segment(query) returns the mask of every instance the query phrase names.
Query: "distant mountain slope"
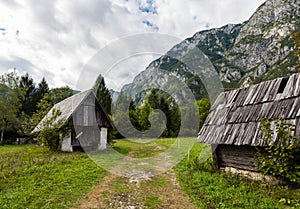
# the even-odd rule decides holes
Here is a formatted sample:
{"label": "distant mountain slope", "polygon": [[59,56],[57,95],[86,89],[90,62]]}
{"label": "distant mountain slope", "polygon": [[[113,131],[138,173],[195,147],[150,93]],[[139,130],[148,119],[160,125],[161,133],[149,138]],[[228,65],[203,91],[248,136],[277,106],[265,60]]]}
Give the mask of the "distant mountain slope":
{"label": "distant mountain slope", "polygon": [[286,75],[296,71],[297,59],[294,52],[294,47],[295,45],[291,35],[300,29],[299,24],[300,26],[300,1],[296,0],[268,0],[262,5],[256,11],[249,20],[244,23],[238,35],[232,48],[226,52],[223,62],[215,63],[216,67],[221,71],[221,78],[225,81],[240,80],[240,83],[245,81],[257,83],[263,80],[271,79],[280,76]]}
{"label": "distant mountain slope", "polygon": [[[204,86],[199,77],[194,74],[193,70],[176,59],[184,54],[189,48],[198,47],[209,58],[219,75],[223,83],[225,88],[234,88],[251,83],[255,83],[296,72],[297,58],[294,53],[295,45],[291,35],[296,32],[300,32],[300,0],[267,0],[264,4],[259,7],[249,20],[241,24],[230,24],[219,28],[197,32],[194,36],[183,41],[175,46],[165,55],[152,62],[145,70],[135,77],[132,83],[124,86],[121,91],[133,94],[140,92],[135,98],[138,103],[142,95],[141,88],[145,89],[154,85],[161,86],[168,81],[168,77],[158,72],[157,69],[163,69],[187,84],[194,94],[197,100],[207,96]],[[185,99],[183,94],[180,99]],[[172,57],[168,56],[172,53]]]}

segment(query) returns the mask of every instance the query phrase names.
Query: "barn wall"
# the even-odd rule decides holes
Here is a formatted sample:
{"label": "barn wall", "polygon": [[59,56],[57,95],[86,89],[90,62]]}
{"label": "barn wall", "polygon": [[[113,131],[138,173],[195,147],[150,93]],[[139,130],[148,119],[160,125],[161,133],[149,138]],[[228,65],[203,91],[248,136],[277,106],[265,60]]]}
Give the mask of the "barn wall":
{"label": "barn wall", "polygon": [[100,141],[98,146],[98,150],[103,150],[107,148],[107,134],[108,136],[107,132],[108,134],[107,128],[103,127],[101,127],[100,137]]}
{"label": "barn wall", "polygon": [[[239,169],[247,170],[252,171],[259,171],[255,168],[254,164],[255,160],[255,155],[257,152],[257,148],[252,146],[246,146],[226,145],[218,145],[216,152],[217,157],[218,165],[220,168],[231,167]],[[264,152],[264,149],[260,147],[261,152]]]}
{"label": "barn wall", "polygon": [[100,137],[100,130],[98,126],[76,126],[75,129],[75,139],[73,139],[73,145],[79,145],[83,147],[97,147]]}
{"label": "barn wall", "polygon": [[109,120],[100,105],[95,98],[91,93],[83,102],[76,110],[77,111],[72,114],[73,118],[73,122],[75,126],[94,126],[111,127],[111,125]]}
{"label": "barn wall", "polygon": [[97,121],[97,117],[96,114],[98,114],[95,109],[95,106],[83,104],[79,106],[75,113],[73,113],[73,119],[74,125],[79,126],[96,126],[98,125]]}
{"label": "barn wall", "polygon": [[77,148],[81,147],[85,151],[89,152],[90,151],[103,150],[107,148],[107,142],[108,128],[104,127],[92,126],[94,127],[86,126],[77,126],[73,133],[73,137],[71,143],[72,146]]}
{"label": "barn wall", "polygon": [[61,146],[61,150],[67,152],[73,152],[73,148],[71,144],[71,132],[69,135],[63,138],[61,144],[62,142]]}

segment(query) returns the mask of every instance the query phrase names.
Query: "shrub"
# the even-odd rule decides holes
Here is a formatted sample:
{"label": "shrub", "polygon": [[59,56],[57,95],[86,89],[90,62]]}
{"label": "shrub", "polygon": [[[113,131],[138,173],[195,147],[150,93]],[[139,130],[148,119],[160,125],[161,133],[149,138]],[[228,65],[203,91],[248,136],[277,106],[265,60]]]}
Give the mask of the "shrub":
{"label": "shrub", "polygon": [[66,135],[69,131],[69,127],[67,123],[61,120],[57,121],[57,118],[61,115],[61,111],[57,109],[53,109],[51,117],[43,121],[42,124],[43,129],[39,132],[37,136],[34,140],[38,141],[39,143],[44,145],[48,147],[52,150],[54,151],[59,149],[60,142],[60,138],[66,136]]}
{"label": "shrub", "polygon": [[300,142],[299,138],[295,134],[295,126],[287,122],[282,119],[272,122],[269,120],[261,119],[261,129],[263,133],[263,139],[269,146],[265,148],[268,154],[264,155],[259,152],[257,156],[257,161],[256,165],[258,169],[262,171],[264,174],[273,176],[280,180],[290,184],[293,183],[300,183]]}

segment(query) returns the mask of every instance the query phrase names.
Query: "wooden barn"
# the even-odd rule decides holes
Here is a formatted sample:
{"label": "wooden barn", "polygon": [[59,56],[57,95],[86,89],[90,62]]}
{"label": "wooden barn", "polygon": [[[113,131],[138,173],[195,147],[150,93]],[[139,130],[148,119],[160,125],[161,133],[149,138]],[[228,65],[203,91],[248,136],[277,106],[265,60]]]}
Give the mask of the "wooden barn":
{"label": "wooden barn", "polygon": [[56,122],[61,121],[67,121],[71,125],[71,129],[69,134],[65,137],[60,139],[61,150],[64,151],[71,152],[80,150],[89,151],[101,150],[106,149],[107,143],[108,129],[113,126],[107,114],[93,92],[93,90],[89,90],[74,95],[54,105],[48,113],[36,127],[33,132],[39,132],[43,127],[44,121],[50,118],[52,114],[53,108],[61,110],[61,114],[56,120]]}
{"label": "wooden barn", "polygon": [[213,147],[217,147],[214,152],[214,156],[216,160],[216,165],[220,168],[232,168],[250,171],[257,171],[254,165],[255,159],[254,157],[257,152],[257,148],[263,151],[267,144],[262,141],[262,134],[260,130],[260,118],[274,119],[278,119],[282,118],[296,125],[296,134],[300,136],[300,74],[294,74],[286,78],[280,78],[268,81],[255,85],[226,92],[221,93],[213,105],[203,127],[200,131],[198,137],[198,142],[202,142],[213,145]]}

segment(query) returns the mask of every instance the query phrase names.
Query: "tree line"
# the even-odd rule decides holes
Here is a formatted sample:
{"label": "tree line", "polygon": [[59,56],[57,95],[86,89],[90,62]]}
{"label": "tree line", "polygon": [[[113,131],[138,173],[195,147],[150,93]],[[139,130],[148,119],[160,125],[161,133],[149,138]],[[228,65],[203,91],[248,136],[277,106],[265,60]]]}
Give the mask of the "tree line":
{"label": "tree line", "polygon": [[[205,119],[208,114],[210,107],[210,103],[208,99],[204,98],[196,102],[193,107],[179,106],[173,98],[165,92],[157,89],[150,89],[141,104],[136,104],[130,97],[123,93],[120,94],[116,102],[112,105],[113,109],[113,121],[116,127],[123,132],[115,132],[116,138],[125,137],[142,138],[157,137],[157,133],[161,133],[159,137],[176,137],[180,134],[186,136],[196,136]],[[144,133],[151,128],[152,133],[144,134]],[[123,133],[127,134],[124,137]]]}
{"label": "tree line", "polygon": [[[177,137],[180,131],[185,136],[196,136],[200,128],[203,125],[210,108],[210,103],[208,99],[204,98],[197,101],[192,108],[190,107],[179,107],[173,97],[165,92],[157,89],[149,89],[141,103],[138,104],[130,98],[130,96],[122,92],[121,92],[116,101],[112,104],[112,99],[109,90],[106,85],[104,77],[100,74],[96,80],[93,88],[97,98],[102,105],[104,109],[109,115],[116,128],[117,129],[109,131],[109,140],[117,138],[130,137],[136,138],[151,137],[159,137],[154,133],[161,133],[160,137]],[[149,129],[151,129],[154,135],[146,134]],[[185,130],[180,130],[183,123],[188,124],[182,128]],[[156,110],[160,110],[164,117],[161,117],[160,113]]]}
{"label": "tree line", "polygon": [[74,91],[67,86],[50,89],[46,80],[44,77],[37,85],[31,76],[27,72],[25,75],[19,76],[15,70],[14,72],[4,74],[0,76],[0,127],[1,135],[0,144],[4,144],[4,139],[9,140],[18,137],[23,137],[30,138],[30,134],[33,129],[47,113],[53,105],[74,94]]}
{"label": "tree line", "polygon": [[[143,133],[151,128],[151,121],[154,122],[156,131],[161,132],[161,137],[174,137],[178,136],[182,122],[188,122],[191,126],[184,127],[183,134],[187,136],[195,136],[204,122],[210,108],[209,100],[205,98],[197,101],[194,110],[187,109],[179,107],[171,96],[157,89],[151,89],[141,104],[136,104],[126,95],[121,93],[116,102],[112,105],[112,98],[102,75],[99,75],[94,84],[93,89],[98,100],[111,118],[116,127],[121,127],[126,131],[127,135],[125,136],[117,130],[111,130],[109,134],[109,139],[124,137],[143,137]],[[2,145],[5,139],[20,137],[24,137],[31,140],[33,137],[31,133],[36,126],[55,104],[71,96],[76,92],[67,86],[50,89],[48,83],[44,77],[37,85],[28,72],[24,75],[20,76],[15,72],[3,74],[0,78],[0,124],[1,138],[0,142]],[[192,121],[196,113],[200,116],[200,124],[198,120]],[[164,118],[160,118],[161,115],[155,110],[159,110],[164,114]],[[129,121],[133,126],[127,126]],[[123,105],[129,103],[128,107]],[[117,109],[113,115],[112,111]],[[195,127],[196,122],[199,126]]]}

